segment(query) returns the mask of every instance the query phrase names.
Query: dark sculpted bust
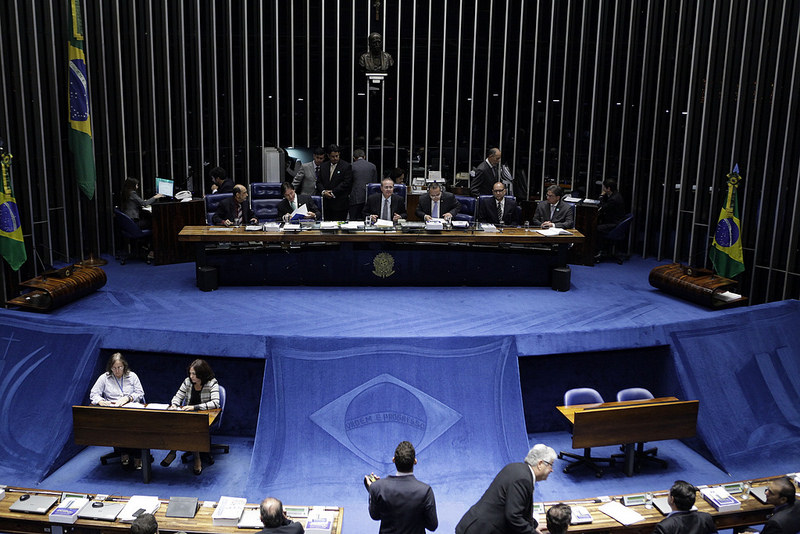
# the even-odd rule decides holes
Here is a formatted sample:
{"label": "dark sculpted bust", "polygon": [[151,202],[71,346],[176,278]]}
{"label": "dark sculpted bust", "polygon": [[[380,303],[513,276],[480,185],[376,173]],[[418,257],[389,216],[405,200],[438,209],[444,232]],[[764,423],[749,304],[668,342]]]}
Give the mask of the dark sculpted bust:
{"label": "dark sculpted bust", "polygon": [[395,64],[391,55],[383,51],[382,46],[382,36],[378,33],[374,32],[369,35],[369,50],[361,55],[359,61],[359,66],[367,72],[384,73]]}

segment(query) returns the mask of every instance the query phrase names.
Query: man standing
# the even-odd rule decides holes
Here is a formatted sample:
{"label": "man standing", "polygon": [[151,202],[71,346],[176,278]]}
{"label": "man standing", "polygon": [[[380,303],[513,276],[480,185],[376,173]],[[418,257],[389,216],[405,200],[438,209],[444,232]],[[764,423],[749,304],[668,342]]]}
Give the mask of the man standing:
{"label": "man standing", "polygon": [[247,200],[248,195],[247,190],[243,185],[238,184],[233,187],[233,196],[222,200],[219,204],[217,210],[212,219],[213,225],[238,226],[248,223],[253,224],[258,224],[258,220],[254,216]]}
{"label": "man standing", "polygon": [[487,195],[491,194],[492,188],[492,184],[501,180],[500,171],[501,151],[497,148],[491,148],[488,152],[486,160],[480,163],[476,168],[470,184],[470,188],[472,196],[477,197],[481,195]]}
{"label": "man standing", "polygon": [[234,183],[232,179],[227,178],[225,169],[218,166],[209,171],[212,179],[211,193],[232,193],[233,191]]}
{"label": "man standing", "polygon": [[710,514],[704,512],[692,511],[696,498],[696,487],[682,480],[676,480],[670,490],[668,500],[671,510],[667,517],[657,524],[653,532],[657,534],[708,534],[716,532],[716,526]]}
{"label": "man standing", "polygon": [[[434,495],[430,486],[416,479],[412,473],[416,463],[415,450],[411,442],[403,441],[397,447],[392,460],[397,469],[397,474],[381,479],[373,474],[365,479],[368,486],[369,496],[369,513],[373,520],[381,520],[380,534],[425,534],[425,530],[434,531],[438,528],[438,520]],[[374,478],[374,482],[369,481]]]}
{"label": "man standing", "polygon": [[563,189],[556,185],[550,185],[546,191],[546,200],[540,202],[537,206],[533,221],[534,226],[540,226],[544,229],[550,228],[554,226],[558,228],[574,228],[574,218],[572,206],[562,200],[564,193]]}
{"label": "man standing", "polygon": [[461,205],[452,193],[442,191],[441,183],[435,182],[429,185],[427,192],[420,197],[416,211],[417,216],[425,221],[438,218],[449,220],[459,213]]}
{"label": "man standing", "polygon": [[526,455],[524,462],[507,464],[498,474],[478,502],[469,509],[456,526],[455,534],[504,534],[509,533],[530,534],[540,531],[532,513],[534,488],[535,482],[545,480],[553,470],[553,464],[556,458],[556,453],[552,448],[542,444],[536,444]]}
{"label": "man standing", "polygon": [[378,181],[378,173],[375,165],[365,159],[366,153],[361,149],[356,149],[353,153],[353,160],[352,169],[353,183],[352,190],[350,194],[350,204],[349,213],[351,221],[359,219],[362,215],[366,198],[366,187],[368,183],[373,183]]}
{"label": "man standing", "polygon": [[281,501],[275,498],[267,497],[262,502],[260,506],[260,514],[264,529],[258,534],[304,534],[304,527],[298,522],[293,522],[288,516],[283,509]]}
{"label": "man standing", "polygon": [[323,162],[320,167],[320,177],[316,184],[317,191],[323,198],[323,209],[326,220],[333,221],[341,221],[346,220],[348,214],[349,198],[352,187],[352,168],[350,164],[340,159],[341,151],[339,145],[329,145],[328,152],[328,161]]}
{"label": "man standing", "polygon": [[297,195],[293,185],[289,182],[283,182],[281,185],[281,191],[283,198],[277,207],[278,218],[284,221],[288,221],[293,212],[302,205],[306,205],[309,214],[303,218],[310,219],[314,219],[318,218],[319,209],[310,195],[302,194]]}
{"label": "man standing", "polygon": [[[394,183],[392,179],[387,177],[382,180],[381,185],[381,192],[370,195],[367,200],[363,209],[363,217],[370,216],[373,223],[378,219],[396,221],[406,218],[406,208],[404,199],[401,196],[394,193]],[[355,219],[351,215],[351,220]]]}
{"label": "man standing", "polygon": [[295,176],[292,182],[293,187],[299,194],[310,195],[316,194],[316,187],[320,172],[320,168],[325,159],[325,150],[321,147],[317,147],[314,151],[312,161],[303,164]]}
{"label": "man standing", "polygon": [[517,212],[517,205],[515,200],[509,198],[505,198],[506,192],[506,185],[502,182],[495,182],[492,186],[492,193],[494,198],[489,198],[485,197],[479,200],[478,209],[478,221],[495,224],[512,225],[518,224],[516,210]]}

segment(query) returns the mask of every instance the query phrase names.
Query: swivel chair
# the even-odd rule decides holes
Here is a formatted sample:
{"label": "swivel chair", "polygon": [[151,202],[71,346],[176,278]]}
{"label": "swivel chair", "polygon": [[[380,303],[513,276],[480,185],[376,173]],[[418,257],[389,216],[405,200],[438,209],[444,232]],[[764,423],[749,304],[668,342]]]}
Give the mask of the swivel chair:
{"label": "swivel chair", "polygon": [[207,225],[213,225],[213,217],[216,212],[221,201],[225,199],[233,196],[233,193],[216,193],[210,194],[205,196],[206,210]]}
{"label": "swivel chair", "polygon": [[[655,457],[658,451],[658,447],[655,447],[645,450],[643,442],[638,442],[634,454],[634,470],[639,473],[642,461],[649,461],[657,464],[664,468],[668,466],[667,461]],[[654,399],[654,396],[648,389],[635,387],[621,390],[617,393],[617,402]],[[624,458],[624,454],[614,454],[611,458]]]}
{"label": "swivel chair", "polygon": [[[615,462],[614,458],[600,458],[591,456],[591,448],[584,448],[584,453],[582,455],[560,451],[558,455],[558,459],[571,458],[577,460],[570,463],[563,469],[564,473],[568,473],[577,467],[582,465],[586,465],[595,471],[596,477],[600,478],[603,474],[603,470],[597,463],[607,463],[612,467]],[[599,392],[591,388],[575,388],[567,391],[564,396],[564,406],[570,406],[580,404],[604,403],[604,401]]]}
{"label": "swivel chair", "polygon": [[455,195],[456,200],[461,204],[461,208],[458,214],[455,215],[454,220],[465,221],[470,223],[474,221],[476,214],[477,206],[477,202],[475,198],[470,196]]}
{"label": "swivel chair", "polygon": [[118,208],[114,208],[114,215],[115,223],[120,234],[123,238],[126,252],[120,255],[119,261],[121,265],[125,264],[127,260],[139,246],[143,246],[145,260],[147,264],[151,264],[151,260],[148,256],[150,249],[152,230],[148,229],[141,229],[137,223],[129,216]]}
{"label": "swivel chair", "polygon": [[614,259],[620,266],[628,256],[627,254],[624,255],[617,252],[617,246],[622,244],[627,240],[628,232],[633,220],[633,215],[629,213],[615,227],[604,236],[600,237],[602,249],[595,258],[595,262],[598,263],[608,256]]}
{"label": "swivel chair", "polygon": [[[225,409],[227,395],[225,387],[219,384],[220,408],[220,412],[209,429],[212,434],[220,428]],[[206,464],[212,465],[214,462],[213,457],[211,453],[217,452],[227,454],[229,453],[230,446],[226,444],[221,444],[211,443],[210,449],[211,449],[206,458],[205,453],[201,453],[203,460]],[[193,454],[190,450],[181,454],[181,462],[186,463],[193,459]]]}

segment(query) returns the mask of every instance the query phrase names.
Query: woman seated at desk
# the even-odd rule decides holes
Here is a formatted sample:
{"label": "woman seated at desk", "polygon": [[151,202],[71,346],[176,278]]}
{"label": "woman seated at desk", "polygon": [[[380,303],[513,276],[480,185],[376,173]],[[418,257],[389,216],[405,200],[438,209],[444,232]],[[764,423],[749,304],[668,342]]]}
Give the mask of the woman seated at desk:
{"label": "woman seated at desk", "polygon": [[121,210],[137,223],[141,229],[149,229],[152,225],[150,213],[142,208],[152,205],[158,199],[165,195],[159,193],[146,200],[142,199],[138,192],[140,183],[137,179],[128,176],[124,183],[120,201]]}
{"label": "woman seated at desk", "polygon": [[[129,403],[144,403],[144,392],[138,376],[130,369],[127,361],[120,352],[114,352],[107,362],[106,371],[98,377],[90,392],[90,403],[94,405],[116,407],[124,406]],[[119,448],[120,459],[123,466],[129,466],[131,456],[134,456],[134,468],[141,469],[140,450]]]}
{"label": "woman seated at desk", "polygon": [[[184,381],[170,403],[169,409],[189,411],[217,409],[220,405],[219,385],[210,366],[205,360],[197,359],[191,363],[188,369],[188,376]],[[194,461],[193,473],[198,476],[202,471],[202,459],[199,451],[193,451]],[[161,463],[162,466],[167,467],[174,461],[177,451],[171,450]]]}

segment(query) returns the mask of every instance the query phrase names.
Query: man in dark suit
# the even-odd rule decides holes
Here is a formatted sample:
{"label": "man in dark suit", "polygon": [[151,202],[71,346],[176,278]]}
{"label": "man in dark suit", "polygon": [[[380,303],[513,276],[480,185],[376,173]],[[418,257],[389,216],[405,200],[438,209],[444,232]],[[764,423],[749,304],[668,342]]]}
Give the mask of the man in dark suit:
{"label": "man in dark suit", "polygon": [[546,191],[546,200],[539,202],[536,209],[533,221],[533,226],[541,226],[544,230],[554,226],[558,228],[574,228],[574,216],[572,206],[562,200],[564,193],[563,189],[556,185],[550,185]]}
{"label": "man in dark suit", "polygon": [[450,220],[460,211],[461,205],[452,193],[444,192],[440,183],[435,182],[428,185],[428,191],[420,197],[416,211],[416,215],[421,219],[427,221],[433,218],[441,218],[446,220]]}
{"label": "man in dark suit", "polygon": [[225,169],[218,166],[209,171],[212,179],[211,193],[232,193],[233,191],[234,184],[233,180],[227,177]]}
{"label": "man in dark suit", "polygon": [[475,171],[470,183],[470,188],[472,196],[477,197],[481,195],[487,195],[491,194],[493,184],[501,180],[500,171],[501,151],[497,148],[492,148],[488,150],[487,158],[476,167]]}
{"label": "man in dark suit", "polygon": [[434,495],[430,486],[416,479],[412,473],[416,463],[415,450],[411,442],[403,441],[397,447],[393,458],[398,474],[381,479],[372,474],[374,481],[370,483],[370,477],[366,477],[369,494],[369,513],[372,519],[381,521],[379,533],[386,534],[425,534],[426,529],[434,532],[438,526],[438,520]]}
{"label": "man in dark suit", "polygon": [[378,182],[378,175],[376,166],[372,163],[366,160],[366,152],[362,149],[356,149],[353,153],[352,173],[353,177],[353,184],[350,196],[350,205],[349,210],[350,220],[356,220],[363,217],[362,213],[364,209],[367,196],[366,191],[367,184]]}
{"label": "man in dark suit", "polygon": [[394,193],[394,181],[388,177],[381,181],[381,193],[374,193],[368,197],[363,210],[363,217],[370,216],[373,223],[378,219],[395,221],[407,218],[405,201],[401,196]]}
{"label": "man in dark suit", "polygon": [[796,502],[795,487],[791,480],[787,477],[782,477],[771,482],[767,489],[766,499],[767,503],[775,506],[772,516],[768,520],[762,530],[762,534],[794,534],[800,531],[800,502]]}
{"label": "man in dark suit", "polygon": [[303,218],[312,219],[318,219],[319,209],[311,196],[304,194],[297,194],[292,183],[286,182],[281,183],[281,191],[283,198],[277,207],[278,218],[287,222],[293,212],[302,205],[306,205],[309,214]]}
{"label": "man in dark suit", "polygon": [[260,506],[260,512],[261,520],[264,525],[264,529],[258,534],[304,534],[304,527],[298,522],[294,522],[288,517],[283,509],[281,501],[275,498],[267,497],[262,502]]}
{"label": "man in dark suit", "polygon": [[217,210],[212,218],[213,225],[237,226],[248,223],[253,224],[258,224],[257,218],[255,218],[247,200],[248,195],[247,190],[243,185],[238,184],[233,187],[233,196],[222,200],[219,204]]}
{"label": "man in dark suit", "polygon": [[536,444],[526,455],[524,462],[508,464],[498,474],[478,502],[471,507],[458,523],[455,530],[456,534],[504,534],[508,533],[531,534],[538,531],[538,524],[532,514],[534,486],[536,481],[545,481],[553,470],[556,454],[552,448],[542,444]]}
{"label": "man in dark suit", "polygon": [[330,145],[328,149],[328,161],[323,162],[320,168],[320,177],[317,183],[317,193],[323,197],[323,207],[326,220],[333,221],[341,221],[346,220],[348,214],[349,200],[353,181],[351,165],[340,158],[341,150],[337,145]]}
{"label": "man in dark suit", "polygon": [[505,198],[506,192],[506,185],[501,182],[497,182],[492,185],[492,193],[494,198],[483,197],[479,199],[478,210],[478,221],[495,224],[514,225],[518,224],[517,215],[517,207],[516,200]]}
{"label": "man in dark suit", "polygon": [[627,214],[623,197],[617,190],[616,181],[608,179],[603,182],[598,213],[598,224],[597,228],[599,233],[605,235],[618,225],[624,219]]}
{"label": "man in dark suit", "polygon": [[307,163],[303,163],[300,169],[292,180],[292,185],[299,194],[311,195],[316,194],[316,187],[321,166],[325,159],[325,149],[321,147],[317,147],[314,151],[313,156],[313,160]]}
{"label": "man in dark suit", "polygon": [[691,510],[695,503],[697,489],[692,485],[682,480],[676,480],[670,490],[668,502],[672,510],[668,516],[657,524],[653,532],[657,534],[708,534],[716,532],[716,526],[710,514]]}

